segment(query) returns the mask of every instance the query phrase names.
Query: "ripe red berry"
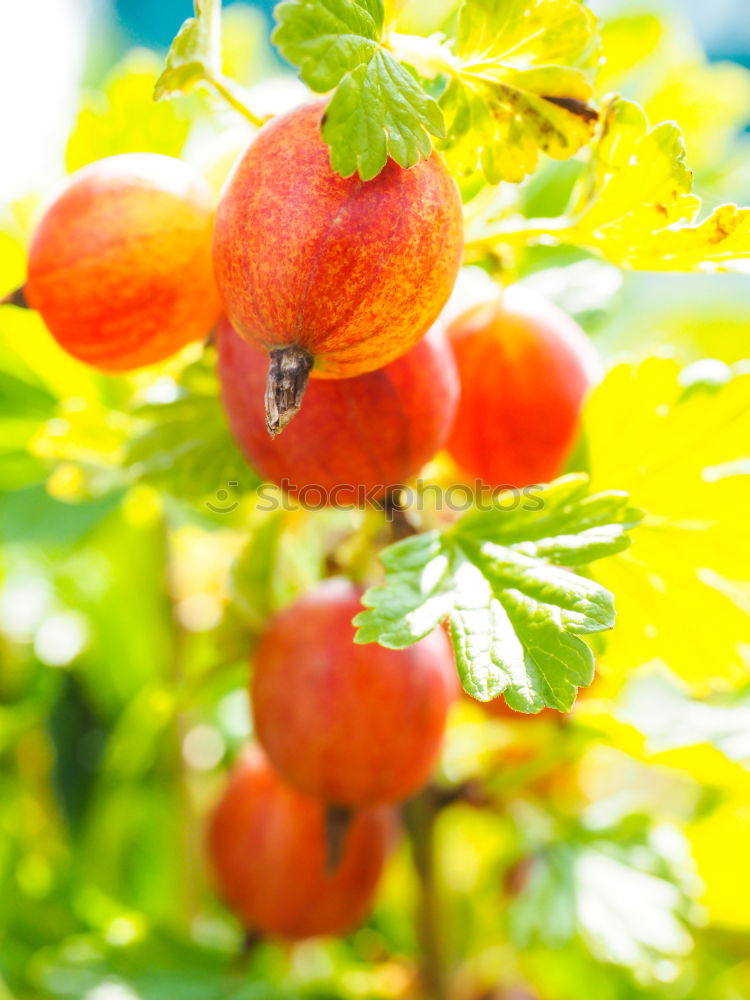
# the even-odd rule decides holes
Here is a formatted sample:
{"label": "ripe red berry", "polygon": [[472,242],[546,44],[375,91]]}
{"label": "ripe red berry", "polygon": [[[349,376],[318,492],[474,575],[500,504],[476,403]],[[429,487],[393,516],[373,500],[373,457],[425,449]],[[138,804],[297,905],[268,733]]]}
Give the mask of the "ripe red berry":
{"label": "ripe red berry", "polygon": [[263,395],[268,360],[262,352],[239,337],[226,320],[221,321],[217,332],[218,366],[224,405],[234,435],[251,464],[260,474],[296,495],[303,489],[311,504],[362,504],[366,490],[370,499],[382,495],[387,487],[406,483],[441,447],[450,428],[458,398],[458,378],[452,353],[445,338],[435,330],[425,337],[405,355],[381,369],[349,379],[312,380],[306,392],[304,409],[281,437],[270,439],[265,426]]}
{"label": "ripe red berry", "polygon": [[494,487],[522,487],[551,480],[559,475],[576,439],[583,400],[596,375],[597,363],[593,346],[577,324],[555,306],[518,285],[508,289],[498,298],[473,307],[451,323],[448,332],[456,357],[461,383],[461,396],[455,421],[446,446],[462,470]]}
{"label": "ripe red berry", "polygon": [[269,431],[276,432],[297,412],[308,374],[328,378],[349,378],[382,367],[412,348],[436,318],[453,288],[462,253],[462,208],[456,184],[436,154],[407,170],[390,161],[376,178],[364,183],[357,177],[342,178],[332,170],[328,148],[320,132],[326,102],[315,101],[276,118],[261,130],[235,169],[219,204],[214,237],[215,273],[226,311],[237,332],[271,353],[267,414]]}
{"label": "ripe red berry", "polygon": [[325,583],[279,613],[270,623],[257,648],[251,695],[258,737],[274,767],[292,786],[333,804],[355,807],[399,800],[415,792],[428,778],[440,748],[448,708],[457,694],[457,678],[449,642],[440,628],[407,650],[390,650],[375,644],[355,645],[352,619],[361,609],[360,592],[349,583],[334,579]]}
{"label": "ripe red berry", "polygon": [[343,934],[362,919],[370,905],[386,857],[392,832],[392,817],[386,808],[364,810],[353,817],[345,835],[342,855],[334,871],[326,871],[325,807],[318,801],[298,794],[280,781],[260,751],[254,747],[239,760],[210,822],[208,848],[221,894],[248,928],[290,939]]}
{"label": "ripe red berry", "polygon": [[55,339],[73,356],[105,371],[125,371],[161,361],[191,341],[208,336],[221,311],[212,272],[211,233],[213,210],[211,192],[202,177],[190,165],[170,157],[146,153],[118,155],[93,163],[74,174],[40,220],[31,244],[25,295],[30,306],[38,310]]}

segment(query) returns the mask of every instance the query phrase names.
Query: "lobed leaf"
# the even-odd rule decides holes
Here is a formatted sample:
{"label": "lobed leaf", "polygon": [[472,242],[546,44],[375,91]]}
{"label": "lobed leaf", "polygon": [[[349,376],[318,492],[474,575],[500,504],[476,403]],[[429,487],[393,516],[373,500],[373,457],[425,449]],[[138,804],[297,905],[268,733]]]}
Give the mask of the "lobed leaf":
{"label": "lobed leaf", "polygon": [[378,49],[384,20],[383,0],[283,0],[275,9],[277,24],[272,39],[284,56],[299,67],[302,79],[316,92],[324,92],[334,89],[348,73],[369,61]]}
{"label": "lobed leaf", "polygon": [[617,553],[630,544],[627,530],[640,520],[640,513],[629,507],[626,493],[612,493],[589,496],[586,476],[571,476],[539,489],[529,507],[510,511],[499,509],[471,514],[446,531],[421,534],[392,545],[381,554],[386,572],[385,585],[368,590],[362,601],[368,609],[355,618],[360,643],[376,641],[391,648],[403,648],[421,639],[447,618],[462,682],[468,693],[483,702],[503,693],[511,708],[532,713],[548,706],[567,712],[573,704],[577,687],[589,685],[593,677],[593,655],[579,635],[604,631],[615,624],[612,595],[593,580],[569,572],[567,568]]}
{"label": "lobed leaf", "polygon": [[345,177],[357,172],[364,181],[377,175],[390,157],[405,168],[414,166],[420,158],[428,158],[432,149],[430,134],[439,135],[444,131],[438,105],[425,94],[420,85],[403,66],[382,50],[377,50],[368,63],[359,66],[342,80],[327,109],[323,131],[324,137],[331,147],[331,160],[333,168]]}
{"label": "lobed leaf", "polygon": [[386,48],[383,41],[384,10],[381,0],[284,0],[276,7],[275,14],[278,23],[272,37],[284,57],[299,66],[302,80],[316,92],[336,90],[327,109],[323,133],[331,148],[332,166],[345,177],[358,172],[363,180],[371,179],[381,171],[390,157],[407,169],[431,152],[431,135],[445,135],[442,114],[434,99],[427,95],[417,80]]}
{"label": "lobed leaf", "polygon": [[503,180],[517,182],[536,169],[540,151],[558,159],[567,159],[592,139],[598,115],[590,103],[594,91],[589,77],[596,45],[596,20],[589,10],[575,0],[516,0],[499,4],[487,0],[465,0],[461,8],[450,83],[439,101],[446,117],[447,139],[442,145],[451,164],[462,175],[481,169],[490,184]]}
{"label": "lobed leaf", "polygon": [[569,946],[577,938],[595,958],[634,970],[641,979],[650,977],[658,961],[686,956],[693,944],[689,925],[697,916],[695,897],[700,885],[694,877],[687,847],[676,829],[651,826],[640,816],[626,816],[616,824],[601,829],[588,821],[567,831],[565,836],[543,845],[531,862],[529,880],[509,908],[510,931],[517,945],[526,949],[535,942],[554,948]]}
{"label": "lobed leaf", "polygon": [[185,19],[168,51],[164,68],[156,82],[153,96],[156,101],[188,91],[193,84],[220,69],[220,49],[219,44],[220,32],[221,0],[194,0],[195,16]]}
{"label": "lobed leaf", "polygon": [[558,235],[558,240],[590,248],[620,266],[637,270],[678,271],[746,269],[750,258],[750,210],[730,205],[719,206],[705,221],[695,223],[702,201],[692,193],[692,174],[688,167],[682,131],[670,121],[651,128],[640,106],[616,97],[604,111],[601,129],[571,208],[572,224]]}

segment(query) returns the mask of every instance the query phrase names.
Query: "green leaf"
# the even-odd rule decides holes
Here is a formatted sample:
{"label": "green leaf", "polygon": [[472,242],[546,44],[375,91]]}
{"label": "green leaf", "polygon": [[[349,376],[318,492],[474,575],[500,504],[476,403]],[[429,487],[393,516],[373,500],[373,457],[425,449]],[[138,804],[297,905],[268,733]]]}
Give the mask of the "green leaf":
{"label": "green leaf", "polygon": [[382,0],[285,0],[276,7],[275,14],[278,23],[272,37],[284,57],[300,67],[300,74],[305,83],[318,93],[336,89],[326,112],[323,135],[331,147],[331,161],[335,170],[346,177],[358,172],[363,181],[375,177],[385,165],[389,156],[402,166],[408,168],[431,152],[431,136],[445,135],[442,115],[436,102],[426,94],[417,80],[384,46],[382,38],[384,15]]}
{"label": "green leaf", "polygon": [[53,415],[57,404],[56,398],[42,385],[33,383],[12,373],[0,370],[0,417],[4,419],[21,419],[40,420],[48,418]]}
{"label": "green leaf", "polygon": [[167,54],[165,66],[157,80],[154,89],[154,99],[158,101],[186,91],[195,83],[221,69],[220,59],[221,0],[194,0],[195,16],[184,21]]}
{"label": "green leaf", "polygon": [[153,101],[159,101],[190,92],[196,83],[205,83],[231,107],[256,126],[263,124],[264,119],[253,112],[247,102],[247,96],[242,86],[222,74],[222,46],[221,42],[222,22],[222,0],[194,0],[195,16],[186,20],[181,27],[169,50],[164,68],[156,81],[153,93]]}
{"label": "green leaf", "polygon": [[36,484],[26,488],[0,494],[0,540],[7,544],[26,544],[48,547],[68,546],[77,543],[119,507],[123,497],[122,491],[115,491],[99,499],[81,503],[67,503],[50,496],[43,485]]}
{"label": "green leaf", "polygon": [[328,107],[323,130],[324,137],[331,147],[332,167],[343,176],[350,176],[358,171],[363,180],[373,179],[380,172],[389,156],[405,168],[414,166],[420,158],[428,158],[432,148],[430,134],[443,135],[442,117],[436,103],[426,95],[419,84],[404,67],[382,50],[377,50],[367,63],[359,66],[343,79]]}
{"label": "green leaf", "polygon": [[0,370],[0,417],[3,421],[3,435],[0,444],[0,490],[4,491],[21,488],[42,482],[46,478],[49,463],[33,451],[34,438],[38,434],[40,422],[50,418],[55,414],[58,403],[57,399],[42,385],[7,371]]}
{"label": "green leaf", "polygon": [[480,169],[492,184],[502,180],[518,182],[536,169],[540,150],[556,159],[568,159],[592,138],[598,114],[589,104],[594,92],[586,69],[592,68],[596,46],[596,20],[589,10],[576,0],[509,0],[500,5],[492,0],[466,0],[461,8],[454,64],[451,68],[451,82],[439,101],[446,116],[447,138],[443,145],[448,161],[464,176]]}
{"label": "green leaf", "polygon": [[229,587],[234,603],[245,621],[255,628],[262,626],[274,610],[273,588],[276,577],[274,572],[284,528],[284,511],[276,511],[261,522],[251,536],[233,565],[230,574]]}
{"label": "green leaf", "polygon": [[386,571],[385,585],[368,590],[362,601],[368,609],[356,617],[357,643],[376,642],[392,648],[403,648],[419,640],[448,618],[461,681],[469,694],[484,702],[503,693],[511,708],[534,713],[547,706],[567,712],[572,706],[577,687],[589,685],[593,677],[593,655],[579,635],[611,629],[615,620],[612,595],[597,583],[567,570],[624,550],[631,543],[626,530],[640,520],[640,513],[629,507],[627,494],[614,492],[589,496],[586,476],[569,476],[541,488],[514,510],[501,508],[470,514],[445,531],[421,534],[392,545],[381,554]]}
{"label": "green leaf", "polygon": [[[4,443],[0,450],[0,491],[7,491],[22,488],[43,482],[48,474],[48,463],[29,452],[26,447],[14,447]],[[28,446],[28,441],[24,441],[24,445]]]}
{"label": "green leaf", "polygon": [[517,899],[509,905],[510,930],[517,945],[525,950],[535,943],[554,948],[566,947],[578,938],[596,959],[627,967],[644,979],[654,978],[658,960],[683,958],[693,946],[688,924],[697,915],[694,901],[699,885],[693,874],[686,843],[675,828],[651,827],[645,817],[629,816],[612,826],[597,828],[589,820],[567,831],[566,835],[543,846],[533,858],[529,880]]}
{"label": "green leaf", "polygon": [[165,490],[178,498],[196,501],[214,497],[214,509],[221,512],[236,508],[239,494],[258,485],[259,479],[239,451],[227,424],[218,397],[215,374],[203,360],[185,369],[176,399],[169,402],[144,404],[134,414],[143,421],[143,428],[128,444],[124,465],[133,481],[146,483]]}
{"label": "green leaf", "polygon": [[378,49],[384,21],[383,0],[285,0],[275,8],[274,15],[278,23],[271,38],[284,56],[299,67],[302,80],[317,92],[326,92],[335,88],[347,74],[360,65],[367,63]]}
{"label": "green leaf", "polygon": [[[303,1000],[303,993],[297,987],[276,984],[269,973],[264,972],[261,979],[228,965],[226,951],[196,944],[160,928],[133,943],[113,946],[103,935],[80,935],[58,943],[40,956],[38,975],[45,986],[45,996],[61,1000],[77,1000],[86,995],[93,997],[97,995],[144,1000],[202,1000],[220,997],[224,1000]],[[133,804],[136,808],[148,802],[148,791],[142,791]],[[313,998],[305,991],[306,998],[325,1000],[318,992]],[[168,832],[176,835],[178,831],[170,827]],[[174,809],[172,800],[164,804]]]}

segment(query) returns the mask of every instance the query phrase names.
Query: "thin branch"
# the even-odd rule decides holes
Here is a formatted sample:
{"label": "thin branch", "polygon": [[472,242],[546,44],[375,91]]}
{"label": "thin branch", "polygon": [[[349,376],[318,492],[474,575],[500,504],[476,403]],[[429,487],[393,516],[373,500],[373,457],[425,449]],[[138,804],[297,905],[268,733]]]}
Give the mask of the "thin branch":
{"label": "thin branch", "polygon": [[270,119],[272,115],[260,116],[255,114],[245,102],[241,89],[224,76],[212,73],[207,71],[204,77],[204,81],[235,110],[242,114],[245,119],[255,126],[260,127]]}
{"label": "thin branch", "polygon": [[424,1000],[451,1000],[451,991],[444,946],[439,895],[436,880],[435,846],[434,841],[436,819],[440,809],[440,805],[431,787],[427,787],[417,796],[409,801],[404,808],[406,826],[411,842],[413,860],[419,883],[419,897],[416,916],[416,930],[420,948],[420,969],[421,991]]}
{"label": "thin branch", "polygon": [[399,490],[389,490],[382,499],[382,508],[385,516],[390,525],[392,541],[395,542],[419,533],[419,528],[414,524],[409,516],[407,507],[403,503]]}

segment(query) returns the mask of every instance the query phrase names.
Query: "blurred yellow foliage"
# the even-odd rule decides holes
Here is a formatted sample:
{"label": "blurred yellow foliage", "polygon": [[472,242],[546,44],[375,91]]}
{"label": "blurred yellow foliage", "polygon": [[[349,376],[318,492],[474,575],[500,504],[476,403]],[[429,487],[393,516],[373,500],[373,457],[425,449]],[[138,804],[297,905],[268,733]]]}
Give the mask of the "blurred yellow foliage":
{"label": "blurred yellow foliage", "polygon": [[710,919],[716,923],[744,929],[750,928],[750,909],[747,902],[747,887],[750,883],[750,801],[746,793],[743,797],[728,800],[718,810],[690,825],[687,831],[699,872],[704,882],[703,901],[708,908]]}
{"label": "blurred yellow foliage", "polygon": [[596,577],[616,595],[618,625],[609,638],[604,663],[623,672],[657,658],[677,673],[696,684],[708,684],[719,678],[738,681],[747,676],[738,644],[750,641],[750,617],[716,587],[711,573],[738,581],[747,578],[750,561],[750,530],[739,514],[750,506],[750,476],[732,463],[745,457],[750,436],[750,375],[738,375],[719,388],[695,388],[687,394],[680,382],[677,362],[654,358],[637,367],[619,366],[610,373],[588,402],[586,418],[594,490],[616,483],[631,494],[633,502],[648,513],[635,535],[632,548],[600,565]]}
{"label": "blurred yellow foliage", "polygon": [[669,19],[646,13],[632,14],[627,13],[604,21],[602,29],[603,62],[599,76],[599,85],[602,92],[626,93],[641,102],[651,121],[677,121],[684,134],[691,163],[698,171],[710,167],[721,168],[730,146],[750,119],[750,70],[736,64],[709,62],[689,23],[677,17]]}
{"label": "blurred yellow foliage", "polygon": [[178,156],[181,152],[190,128],[192,98],[180,98],[174,101],[157,103],[153,99],[154,84],[162,65],[156,54],[144,49],[136,49],[129,52],[119,65],[110,73],[101,92],[91,92],[84,96],[76,124],[68,142],[66,164],[68,171],[73,171],[95,160],[120,153],[146,151]]}

